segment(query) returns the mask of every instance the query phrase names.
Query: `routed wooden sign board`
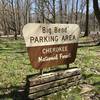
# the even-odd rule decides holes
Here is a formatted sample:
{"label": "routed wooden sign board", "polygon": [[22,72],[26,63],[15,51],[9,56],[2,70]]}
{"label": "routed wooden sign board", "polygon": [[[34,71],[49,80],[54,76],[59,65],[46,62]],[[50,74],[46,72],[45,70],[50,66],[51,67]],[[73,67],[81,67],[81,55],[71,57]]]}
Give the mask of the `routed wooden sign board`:
{"label": "routed wooden sign board", "polygon": [[27,47],[30,60],[33,67],[34,68],[38,69],[42,69],[46,67],[48,67],[60,65],[69,64],[73,62],[74,62],[75,58],[76,58],[76,54],[77,50],[78,42],[80,31],[80,29],[78,25],[74,24],[46,24],[34,23],[30,23],[26,25],[25,25],[23,29],[23,35],[25,40],[26,46]]}

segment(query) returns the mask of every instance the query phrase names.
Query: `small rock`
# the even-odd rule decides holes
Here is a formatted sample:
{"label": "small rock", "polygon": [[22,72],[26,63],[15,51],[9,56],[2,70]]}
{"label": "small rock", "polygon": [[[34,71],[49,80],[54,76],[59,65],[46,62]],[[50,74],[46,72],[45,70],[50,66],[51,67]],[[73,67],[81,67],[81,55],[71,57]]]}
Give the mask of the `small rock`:
{"label": "small rock", "polygon": [[81,93],[79,94],[83,94],[91,91],[95,88],[93,86],[86,84],[82,84],[80,85],[81,89]]}

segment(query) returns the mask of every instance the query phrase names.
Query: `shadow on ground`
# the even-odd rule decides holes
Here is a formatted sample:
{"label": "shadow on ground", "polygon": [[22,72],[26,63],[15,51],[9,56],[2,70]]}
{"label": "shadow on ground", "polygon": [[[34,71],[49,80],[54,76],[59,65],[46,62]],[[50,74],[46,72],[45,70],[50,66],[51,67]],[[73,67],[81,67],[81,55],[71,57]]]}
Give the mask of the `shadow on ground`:
{"label": "shadow on ground", "polygon": [[24,87],[16,86],[12,86],[14,87],[6,88],[1,88],[0,86],[0,90],[2,93],[0,95],[0,100],[8,100],[8,98],[11,100],[25,100],[25,96]]}

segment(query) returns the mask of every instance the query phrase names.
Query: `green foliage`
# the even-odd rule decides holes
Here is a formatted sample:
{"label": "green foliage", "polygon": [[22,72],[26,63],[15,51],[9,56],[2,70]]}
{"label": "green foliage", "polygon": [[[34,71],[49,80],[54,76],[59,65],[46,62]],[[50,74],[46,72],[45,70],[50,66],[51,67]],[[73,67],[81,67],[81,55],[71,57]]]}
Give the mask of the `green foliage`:
{"label": "green foliage", "polygon": [[[26,80],[26,75],[33,74],[33,73],[37,73],[37,70],[34,70],[31,65],[29,59],[26,48],[25,49],[25,45],[23,41],[24,40],[14,40],[4,39],[0,39],[0,88],[8,88],[12,86],[19,86],[23,81],[24,85]],[[95,86],[95,90],[96,92],[100,91],[100,75],[98,75],[95,73],[94,73],[93,69],[97,69],[100,70],[100,47],[98,46],[93,46],[95,47],[90,47],[78,48],[77,55],[77,57],[74,63],[69,66],[72,67],[78,67],[82,68],[83,71],[82,72],[84,76],[85,81]],[[70,91],[68,90],[56,93],[56,94],[51,95],[44,98],[44,100],[81,100],[80,92],[80,88],[78,87],[71,89]],[[0,89],[0,94],[3,94],[5,91],[2,89]],[[7,100],[10,100],[8,97]]]}

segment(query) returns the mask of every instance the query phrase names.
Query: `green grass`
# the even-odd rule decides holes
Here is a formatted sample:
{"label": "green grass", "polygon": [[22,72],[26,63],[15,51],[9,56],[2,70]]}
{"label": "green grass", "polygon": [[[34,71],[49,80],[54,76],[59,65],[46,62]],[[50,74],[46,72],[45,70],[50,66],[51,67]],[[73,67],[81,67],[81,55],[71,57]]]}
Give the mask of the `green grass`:
{"label": "green grass", "polygon": [[21,42],[13,40],[10,42],[9,40],[9,42],[5,40],[6,41],[2,40],[1,40],[2,42],[0,44],[0,88],[1,86],[4,87],[10,87],[10,85],[15,86],[13,85],[18,85],[24,80],[25,82],[25,79],[26,75],[32,73],[36,71],[37,70],[35,70],[31,67],[30,62],[28,56],[28,54],[26,53],[18,53],[21,51],[26,51],[25,45],[21,44],[22,40]]}
{"label": "green grass", "polygon": [[[0,94],[2,94],[6,91],[2,88],[8,88],[14,86],[20,86],[22,82],[25,83],[26,75],[32,74],[38,72],[37,70],[33,69],[30,63],[27,52],[22,53],[20,52],[27,51],[23,40],[16,40],[16,41],[12,39],[0,39]],[[100,69],[100,47],[98,46],[92,46],[94,47],[90,47],[78,48],[77,55],[77,57],[74,63],[69,66],[72,67],[78,67],[82,68],[83,72],[83,73],[86,77],[86,81],[91,84],[94,84],[95,88],[96,91],[99,91],[100,89],[100,85],[94,83],[100,82],[100,76],[95,74],[88,69],[95,68],[96,68]],[[48,98],[50,98],[50,100],[62,100],[60,99],[66,100],[81,100],[81,98],[79,94],[80,91],[78,87],[69,92],[66,91],[60,92],[56,94],[50,95],[52,96],[45,97],[45,100]],[[13,100],[8,98],[4,100]],[[91,77],[87,77],[90,75],[91,75]],[[58,97],[59,99],[57,99]]]}
{"label": "green grass", "polygon": [[98,53],[95,51],[100,50],[100,47],[98,46],[94,46],[92,47],[88,47],[84,48],[86,47],[82,48],[78,48],[76,61],[71,65],[74,66],[83,68],[87,68],[90,67],[88,68],[93,67],[100,67],[100,62],[99,64],[100,60],[100,52]]}

